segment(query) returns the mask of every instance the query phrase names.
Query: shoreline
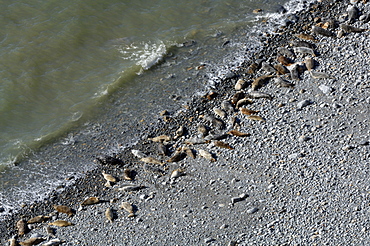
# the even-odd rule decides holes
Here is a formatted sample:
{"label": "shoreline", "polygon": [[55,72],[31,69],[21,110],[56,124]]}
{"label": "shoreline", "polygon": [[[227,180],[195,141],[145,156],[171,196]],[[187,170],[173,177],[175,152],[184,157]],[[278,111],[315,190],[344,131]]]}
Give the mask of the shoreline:
{"label": "shoreline", "polygon": [[[203,244],[222,245],[236,243],[240,245],[306,244],[342,243],[355,244],[370,242],[366,232],[370,227],[365,221],[370,198],[367,185],[360,182],[367,170],[366,160],[369,156],[369,127],[365,117],[369,111],[369,102],[359,96],[360,91],[366,93],[367,77],[351,83],[345,81],[354,74],[345,70],[352,67],[343,61],[359,58],[359,52],[340,54],[338,48],[351,47],[353,37],[366,43],[365,33],[349,33],[340,39],[315,35],[318,40],[315,49],[320,55],[313,57],[316,62],[315,70],[332,74],[336,79],[313,79],[307,71],[300,73],[301,80],[294,81],[295,88],[277,88],[272,79],[257,91],[272,94],[273,100],[253,99],[254,103],[247,107],[260,112],[256,115],[262,117],[265,121],[254,121],[237,111],[233,112],[230,117],[221,120],[230,127],[229,119],[236,116],[240,131],[251,135],[244,137],[226,135],[222,141],[230,145],[234,150],[218,148],[215,140],[197,145],[189,145],[197,155],[196,159],[185,157],[178,162],[166,162],[171,156],[161,157],[157,154],[157,143],[147,140],[133,147],[165,162],[164,166],[148,165],[154,168],[144,168],[143,163],[128,150],[116,157],[124,162],[117,165],[100,165],[63,192],[54,194],[46,201],[27,206],[0,226],[3,244],[16,233],[15,224],[20,218],[29,219],[34,216],[50,214],[53,220],[64,219],[72,221],[75,225],[63,228],[56,228],[56,237],[66,241],[65,245],[116,245],[123,242],[127,245],[151,244],[156,245],[198,245]],[[234,86],[239,78],[250,81],[265,73],[261,69],[248,74],[252,64],[247,64],[238,71],[233,71],[217,85],[217,90],[191,102],[186,111],[175,117],[164,115],[164,120],[154,127],[149,126],[144,130],[150,138],[165,134],[173,136],[181,125],[188,130],[184,136],[166,143],[172,153],[187,140],[196,135],[198,123],[202,123],[215,130],[219,123],[205,121],[205,115],[213,115],[212,109],[235,95]],[[324,1],[318,5],[312,4],[308,12],[296,13],[300,20],[287,30],[281,29],[281,35],[263,37],[265,46],[252,63],[262,58],[275,64],[276,48],[289,44],[296,34],[315,24],[311,20],[301,21],[308,16],[330,14],[333,19],[341,15],[349,3],[334,3],[330,1]],[[61,204],[69,206],[76,210],[76,215],[70,217],[54,212],[52,204]],[[82,201],[91,195],[106,201],[79,210]],[[111,188],[104,186],[103,171],[121,179]],[[134,204],[136,217],[127,217],[127,212],[119,208],[121,203],[126,201]],[[116,191],[125,184],[143,185],[147,188],[129,192]],[[45,235],[43,228],[47,223],[33,225],[32,231],[19,239],[23,241],[35,232]],[[123,181],[124,168],[130,168],[136,172],[134,181]],[[113,223],[107,223],[104,213],[107,207],[112,207],[115,214]],[[215,162],[199,157],[199,148],[211,152]],[[171,172],[177,169],[185,169],[185,175],[171,180]],[[345,222],[356,226],[347,232]],[[298,56],[294,58],[302,62],[306,56]],[[225,133],[236,127],[214,132]],[[350,127],[357,122],[356,132]],[[334,221],[342,221],[341,225],[334,225]],[[331,29],[336,32],[341,30],[337,27]],[[244,90],[247,95],[250,86]],[[356,44],[361,52],[361,44]],[[332,11],[331,3],[337,12]],[[157,174],[163,170],[165,175]],[[357,20],[355,24],[363,24]]]}

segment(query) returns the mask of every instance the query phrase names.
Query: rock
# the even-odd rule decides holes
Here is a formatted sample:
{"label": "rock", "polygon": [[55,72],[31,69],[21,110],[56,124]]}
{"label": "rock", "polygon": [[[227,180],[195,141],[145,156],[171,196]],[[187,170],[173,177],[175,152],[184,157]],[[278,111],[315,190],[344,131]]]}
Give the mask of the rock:
{"label": "rock", "polygon": [[319,86],[319,89],[325,94],[330,94],[328,93],[332,92],[333,89],[330,87],[323,84]]}
{"label": "rock", "polygon": [[297,104],[297,108],[300,109],[301,109],[313,103],[312,102],[312,101],[308,99],[301,101]]}
{"label": "rock", "polygon": [[247,210],[247,213],[250,214],[256,213],[259,209],[257,207],[253,207],[253,208]]}
{"label": "rock", "polygon": [[204,243],[209,243],[217,240],[214,239],[212,238],[205,238],[204,241]]}

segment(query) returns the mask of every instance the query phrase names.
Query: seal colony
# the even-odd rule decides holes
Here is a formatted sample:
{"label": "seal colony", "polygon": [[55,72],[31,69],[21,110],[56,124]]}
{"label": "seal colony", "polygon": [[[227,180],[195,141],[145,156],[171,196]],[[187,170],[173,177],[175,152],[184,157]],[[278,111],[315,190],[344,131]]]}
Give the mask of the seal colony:
{"label": "seal colony", "polygon": [[[366,21],[370,12],[368,4],[357,1],[341,2],[327,0],[312,4],[296,16],[302,19],[279,27],[273,32],[261,37],[265,48],[255,55],[255,59],[246,62],[238,69],[225,74],[217,85],[186,107],[187,111],[177,116],[165,113],[160,127],[135,147],[119,154],[94,157],[100,168],[91,172],[88,178],[77,181],[76,186],[39,205],[39,209],[29,208],[27,213],[16,215],[4,233],[11,245],[35,245],[48,241],[40,245],[114,245],[118,242],[133,245],[148,243],[155,245],[198,245],[202,243],[220,245],[261,245],[292,244],[311,245],[328,243],[338,239],[324,236],[327,231],[335,231],[336,221],[311,222],[309,215],[306,221],[300,222],[299,218],[305,212],[287,202],[304,200],[301,205],[315,217],[331,217],[325,197],[330,195],[331,189],[339,189],[338,183],[347,176],[335,175],[329,170],[327,175],[314,173],[327,170],[324,164],[317,167],[312,163],[324,161],[326,157],[304,159],[313,150],[321,153],[322,149],[316,150],[316,143],[326,138],[314,139],[303,135],[298,138],[305,152],[293,145],[287,158],[281,157],[280,149],[293,140],[289,134],[281,136],[288,137],[277,144],[273,144],[280,136],[273,134],[286,122],[293,121],[285,131],[293,130],[307,134],[314,132],[328,124],[328,118],[315,122],[310,131],[306,130],[308,122],[315,121],[315,111],[311,117],[308,108],[316,103],[309,98],[296,102],[295,98],[284,103],[280,98],[290,93],[304,94],[308,83],[326,83],[335,85],[345,74],[335,69],[336,64],[327,64],[329,60],[327,42],[334,44],[336,40],[357,38],[361,35],[368,35]],[[359,228],[355,244],[370,242],[370,237],[366,233],[370,226]],[[351,212],[358,213],[367,209],[370,199],[367,194],[362,194],[363,203]],[[318,181],[308,197],[304,196],[309,189],[300,184],[307,179]],[[157,223],[162,225],[165,220],[166,231],[176,230],[174,235],[158,234],[161,230]],[[263,206],[265,198],[280,206],[269,209]],[[216,171],[215,179],[202,180],[206,173]],[[225,218],[216,229],[209,221],[215,221],[218,217]],[[79,237],[78,241],[70,241],[81,230],[90,235]],[[291,173],[302,178],[294,182],[284,177]],[[320,85],[323,94],[331,94],[331,87]],[[333,157],[339,170],[341,164],[348,162],[347,157],[339,161]],[[284,227],[293,232],[277,238]],[[258,199],[258,186],[265,187],[262,198]],[[297,228],[306,223],[310,235]],[[275,117],[276,123],[271,123],[274,109],[279,112],[280,116]],[[356,204],[357,197],[345,197],[352,204]],[[350,145],[339,150],[344,152],[357,147]],[[102,241],[90,241],[98,232]],[[369,157],[368,148],[361,152],[364,158]],[[294,121],[289,114],[303,116]],[[338,155],[338,149],[327,154],[333,156]],[[285,194],[291,194],[295,198],[286,200]],[[95,223],[106,229],[101,231],[95,227]],[[287,103],[296,103],[292,109],[288,107]],[[368,146],[368,142],[361,141],[361,146]],[[324,181],[329,183],[329,188],[323,186]],[[251,188],[247,191],[243,188],[245,184]],[[214,229],[223,237],[213,234]],[[227,233],[234,228],[239,228],[232,233]],[[361,221],[350,221],[352,225]],[[333,108],[342,106],[334,103]],[[349,246],[353,243],[344,239]],[[320,108],[328,108],[325,103]],[[195,232],[188,227],[197,228]],[[256,159],[253,166],[249,163]],[[261,183],[256,182],[263,176]],[[163,238],[169,241],[163,243]]]}

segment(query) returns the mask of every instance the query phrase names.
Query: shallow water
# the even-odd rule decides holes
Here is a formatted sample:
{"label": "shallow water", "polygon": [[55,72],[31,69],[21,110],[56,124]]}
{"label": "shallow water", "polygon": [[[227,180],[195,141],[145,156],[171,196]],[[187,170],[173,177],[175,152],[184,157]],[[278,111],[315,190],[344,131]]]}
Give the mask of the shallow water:
{"label": "shallow water", "polygon": [[[264,10],[263,15],[268,15],[274,11],[277,4],[283,4],[287,1],[220,1],[186,1],[186,3],[162,0],[150,1],[123,1],[113,0],[90,3],[83,1],[22,1],[1,4],[0,22],[5,31],[0,34],[0,115],[0,158],[1,202],[6,211],[20,203],[39,199],[43,194],[64,182],[64,177],[70,175],[82,175],[82,171],[93,168],[91,162],[83,162],[78,165],[52,157],[38,161],[30,161],[25,158],[29,155],[37,156],[37,148],[52,142],[105,111],[114,111],[119,104],[121,127],[129,132],[130,124],[145,121],[152,114],[157,114],[164,106],[176,108],[176,102],[188,99],[196,92],[202,90],[212,79],[212,75],[204,76],[203,71],[197,71],[197,66],[204,65],[214,76],[222,74],[226,68],[223,64],[238,64],[245,58],[244,51],[258,43],[247,43],[254,38],[250,28],[256,21],[256,15],[251,13],[253,9],[260,8]],[[60,147],[74,142],[72,134],[60,140]],[[132,135],[128,135],[130,142],[138,141]]]}

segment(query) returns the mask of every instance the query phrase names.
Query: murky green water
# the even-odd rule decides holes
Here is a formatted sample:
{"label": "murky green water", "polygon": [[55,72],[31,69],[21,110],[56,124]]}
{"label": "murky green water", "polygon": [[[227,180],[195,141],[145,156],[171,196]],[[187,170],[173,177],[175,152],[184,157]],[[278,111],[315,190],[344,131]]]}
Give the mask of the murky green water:
{"label": "murky green water", "polygon": [[[36,189],[31,180],[19,182],[19,186],[14,187],[14,178],[10,185],[4,172],[16,174],[21,180],[27,171],[37,172],[37,167],[13,166],[14,162],[22,159],[28,153],[68,132],[71,128],[82,124],[96,113],[95,108],[113,95],[121,92],[123,100],[132,101],[130,110],[142,109],[144,103],[157,104],[158,92],[172,86],[169,82],[163,81],[163,68],[159,74],[152,67],[170,53],[177,52],[177,59],[192,59],[192,65],[211,61],[215,64],[223,64],[221,58],[229,52],[236,52],[240,47],[233,47],[223,50],[214,48],[220,46],[225,38],[230,37],[233,32],[245,29],[244,35],[248,35],[248,29],[254,22],[256,17],[252,10],[258,8],[264,9],[264,14],[274,11],[277,4],[285,4],[286,0],[245,1],[235,0],[224,1],[220,0],[175,1],[167,0],[137,0],[133,1],[119,0],[72,1],[38,0],[30,1],[18,0],[0,1],[0,87],[0,171],[6,169],[0,177],[2,184],[0,188],[2,199],[8,192],[11,185],[14,194],[23,190]],[[178,66],[174,68],[185,71],[189,63],[178,61],[172,60]],[[184,43],[190,44],[193,39],[198,46],[180,50]],[[46,179],[58,170],[49,169],[42,175]],[[145,101],[142,92],[135,94],[139,89],[146,87]],[[176,72],[169,68],[166,73],[169,77]],[[5,201],[6,208],[13,202]],[[140,76],[148,76],[140,80]]]}

